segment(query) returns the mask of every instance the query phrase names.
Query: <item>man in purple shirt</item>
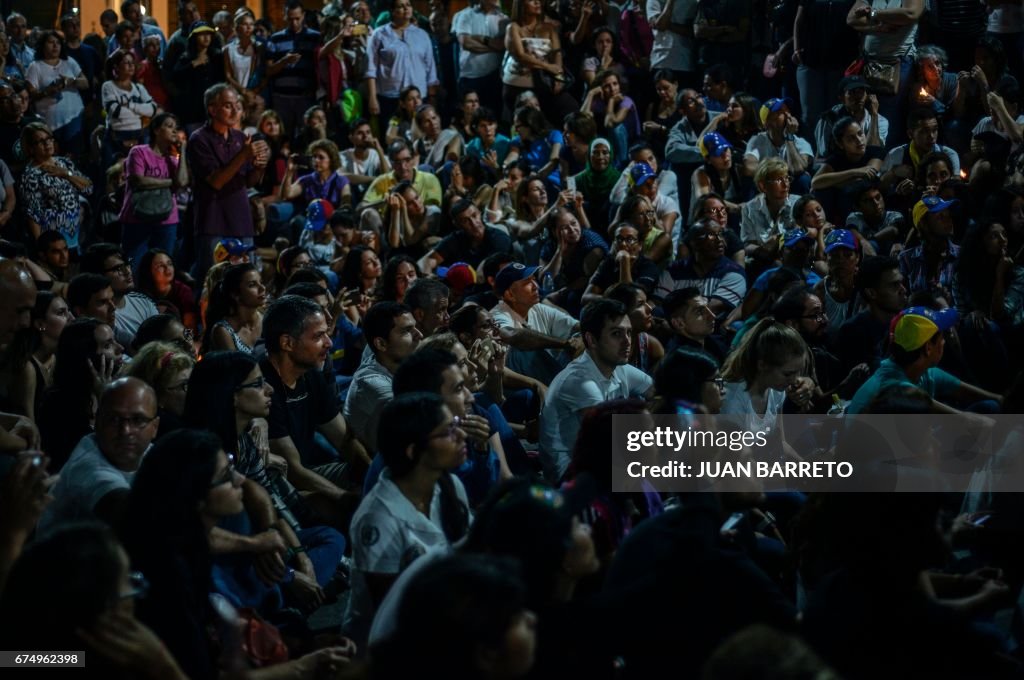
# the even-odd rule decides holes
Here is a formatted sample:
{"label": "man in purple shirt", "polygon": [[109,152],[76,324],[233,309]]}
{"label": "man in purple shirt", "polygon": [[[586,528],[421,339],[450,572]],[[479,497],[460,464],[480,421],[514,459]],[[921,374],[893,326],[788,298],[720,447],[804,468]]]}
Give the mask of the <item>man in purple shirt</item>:
{"label": "man in purple shirt", "polygon": [[197,244],[195,276],[202,281],[213,260],[213,250],[219,240],[226,238],[237,238],[248,246],[253,244],[254,233],[247,188],[259,184],[271,154],[265,141],[254,141],[238,129],[242,112],[239,94],[229,84],[219,83],[209,88],[203,97],[210,117],[205,125],[193,133],[187,146],[188,162],[195,181],[195,205]]}

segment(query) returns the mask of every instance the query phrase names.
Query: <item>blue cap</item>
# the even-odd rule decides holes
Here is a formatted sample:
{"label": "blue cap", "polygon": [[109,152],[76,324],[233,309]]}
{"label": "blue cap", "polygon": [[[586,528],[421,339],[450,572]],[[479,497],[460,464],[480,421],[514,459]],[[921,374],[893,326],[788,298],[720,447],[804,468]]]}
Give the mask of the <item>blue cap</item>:
{"label": "blue cap", "polygon": [[699,149],[703,157],[706,159],[710,157],[715,158],[719,157],[724,153],[726,149],[732,149],[732,146],[724,136],[716,132],[705,134],[699,142]]}
{"label": "blue cap", "polygon": [[791,247],[802,241],[814,242],[815,239],[808,234],[803,228],[795,227],[786,231],[783,238],[784,247]]}
{"label": "blue cap", "polygon": [[494,287],[495,292],[499,297],[514,283],[532,277],[539,268],[536,266],[528,267],[520,263],[512,263],[502,268],[495,278]]}
{"label": "blue cap", "polygon": [[649,164],[645,162],[639,162],[634,164],[630,170],[630,177],[634,186],[642,186],[645,182],[656,178],[656,174]]}
{"label": "blue cap", "polygon": [[858,251],[858,244],[855,235],[850,231],[843,229],[835,229],[829,233],[825,240],[825,252],[829,253],[838,248],[846,248],[854,251]]}
{"label": "blue cap", "polygon": [[307,207],[304,229],[314,231],[319,231],[323,230],[334,211],[333,205],[323,199],[314,199]]}
{"label": "blue cap", "polygon": [[760,108],[759,115],[762,125],[764,125],[767,119],[770,114],[778,111],[784,107],[793,108],[794,104],[793,100],[787,97],[781,98],[773,98],[766,101]]}

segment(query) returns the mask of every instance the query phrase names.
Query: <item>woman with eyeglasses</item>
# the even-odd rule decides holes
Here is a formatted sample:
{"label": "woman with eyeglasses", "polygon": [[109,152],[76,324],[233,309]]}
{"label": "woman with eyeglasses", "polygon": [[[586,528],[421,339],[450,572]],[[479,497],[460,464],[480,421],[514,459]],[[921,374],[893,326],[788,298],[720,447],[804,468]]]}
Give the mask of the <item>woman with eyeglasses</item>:
{"label": "woman with eyeglasses", "polygon": [[648,259],[660,267],[667,265],[672,255],[672,239],[661,226],[653,200],[649,197],[639,192],[630,194],[619,208],[618,216],[636,227],[641,244],[641,252]]}
{"label": "woman with eyeglasses", "polygon": [[[147,597],[138,603],[139,619],[152,627],[190,679],[215,677],[222,660],[227,663],[243,650],[231,647],[230,637],[221,634],[219,655],[208,630],[216,626],[228,632],[242,623],[230,606],[214,608],[208,593],[215,592],[210,537],[218,523],[243,511],[243,475],[236,471],[216,434],[183,428],[156,442],[142,461],[129,496],[122,535],[134,566],[145,574],[151,585]],[[338,670],[352,650],[334,646],[279,666],[281,672],[293,671],[297,677]]]}
{"label": "woman with eyeglasses", "polygon": [[614,227],[611,249],[592,276],[583,294],[582,305],[601,299],[604,291],[617,283],[637,283],[644,287],[654,287],[660,276],[660,271],[656,264],[642,254],[642,243],[639,230],[630,222],[622,221]]}
{"label": "woman with eyeglasses", "polygon": [[61,232],[70,251],[78,252],[83,209],[80,200],[92,192],[92,182],[80,173],[72,161],[65,157],[55,155],[55,142],[53,134],[48,126],[40,122],[26,124],[20,135],[21,148],[28,159],[18,183],[18,202],[24,212],[31,237],[36,240],[43,231],[53,230]]}
{"label": "woman with eyeglasses", "polygon": [[66,325],[61,334],[56,349],[52,387],[46,391],[37,419],[41,434],[43,447],[53,462],[52,470],[57,471],[62,467],[81,438],[93,431],[98,399],[106,385],[117,375],[123,363],[123,347],[115,340],[113,328],[91,317],[77,319]]}
{"label": "woman with eyeglasses", "polygon": [[466,434],[438,394],[415,392],[399,395],[384,407],[378,433],[378,449],[387,466],[377,483],[363,500],[352,520],[351,535],[357,537],[353,546],[352,591],[342,628],[358,642],[366,639],[374,613],[401,572],[416,559],[431,549],[447,551],[467,533],[471,517],[464,486],[451,472],[464,463],[467,455]]}
{"label": "woman with eyeglasses", "polygon": [[183,352],[175,345],[163,342],[151,342],[144,346],[135,354],[124,375],[138,378],[152,387],[156,394],[160,421],[160,425],[157,435],[158,439],[166,434],[179,428],[182,423],[189,381],[195,362],[192,356]]}
{"label": "woman with eyeglasses", "polygon": [[201,354],[216,350],[237,350],[252,354],[262,335],[262,311],[267,301],[267,293],[259,272],[254,265],[246,263],[229,266],[222,280],[214,287],[206,314],[206,325],[203,336]]}
{"label": "woman with eyeglasses", "polygon": [[137,289],[151,298],[162,314],[172,309],[179,315],[183,324],[194,333],[197,322],[196,307],[192,288],[176,277],[176,269],[173,260],[168,252],[159,248],[153,248],[146,252],[139,261],[136,277]]}
{"label": "woman with eyeglasses", "polygon": [[[207,430],[217,435],[225,451],[234,457],[236,470],[246,478],[242,483],[249,522],[241,526],[254,540],[265,541],[276,532],[287,550],[277,567],[294,569],[294,575],[283,589],[287,599],[305,607],[311,607],[323,600],[322,588],[331,581],[345,549],[345,538],[325,523],[340,529],[346,525],[341,512],[316,502],[312,497],[305,500],[287,480],[287,464],[284,459],[269,452],[268,425],[272,387],[265,379],[257,361],[250,355],[235,351],[209,353],[193,370],[184,407],[184,419],[188,426]],[[254,560],[258,572],[272,578],[276,555],[264,552]]]}
{"label": "woman with eyeglasses", "polygon": [[0,600],[0,609],[6,613],[0,625],[0,636],[7,644],[20,649],[46,649],[77,650],[79,663],[87,661],[89,669],[106,678],[157,676],[169,680],[186,680],[187,676],[154,632],[135,616],[136,600],[147,596],[149,584],[142,572],[134,571],[126,552],[109,527],[97,522],[63,527],[29,546],[14,564]]}

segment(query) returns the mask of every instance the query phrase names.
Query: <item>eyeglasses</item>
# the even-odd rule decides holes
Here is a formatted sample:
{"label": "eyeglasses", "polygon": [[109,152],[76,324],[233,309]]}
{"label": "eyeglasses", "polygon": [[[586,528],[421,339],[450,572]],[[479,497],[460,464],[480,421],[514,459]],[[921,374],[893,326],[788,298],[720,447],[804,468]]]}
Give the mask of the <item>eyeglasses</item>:
{"label": "eyeglasses", "polygon": [[700,240],[704,240],[719,239],[723,237],[722,231],[711,230],[702,232],[696,235],[696,239]]}
{"label": "eyeglasses", "polygon": [[802,319],[818,321],[823,321],[827,318],[825,313],[822,311],[812,314],[800,316],[801,320]]}
{"label": "eyeglasses", "polygon": [[234,391],[237,392],[241,391],[245,389],[251,389],[262,390],[266,384],[266,380],[265,376],[261,376],[261,377],[254,381],[249,383],[241,384],[236,387]]}
{"label": "eyeglasses", "polygon": [[54,142],[54,138],[51,136],[47,136],[45,137],[38,137],[33,140],[33,144],[38,145],[46,144]]}
{"label": "eyeglasses", "polygon": [[134,571],[129,573],[129,582],[131,587],[128,592],[119,595],[119,599],[138,598],[146,598],[150,589],[150,584],[142,572]]}
{"label": "eyeglasses", "polygon": [[213,480],[210,484],[210,488],[214,488],[229,483],[233,483],[235,477],[236,471],[234,464],[235,458],[233,454],[227,454],[228,465],[223,474]]}
{"label": "eyeglasses", "polygon": [[708,382],[713,383],[720,392],[726,392],[726,381],[721,377],[717,377],[705,381]]}
{"label": "eyeglasses", "polygon": [[119,264],[104,270],[105,274],[117,273],[120,274],[125,274],[129,272],[134,264],[132,258],[129,258]]}
{"label": "eyeglasses", "polygon": [[770,184],[788,184],[792,183],[790,178],[787,174],[786,176],[771,178],[765,181]]}
{"label": "eyeglasses", "polygon": [[614,240],[616,242],[625,245],[634,245],[640,242],[636,237],[628,236],[630,237],[620,237],[616,236]]}
{"label": "eyeglasses", "polygon": [[156,420],[158,416],[149,417],[137,415],[133,416],[119,416],[115,414],[107,414],[102,419],[102,423],[107,426],[111,426],[120,430],[123,426],[127,425],[130,430],[137,431],[142,429]]}
{"label": "eyeglasses", "polygon": [[704,211],[711,215],[722,216],[727,215],[727,208],[723,206],[721,207],[708,208]]}
{"label": "eyeglasses", "polygon": [[445,431],[441,433],[431,435],[426,439],[430,440],[438,438],[445,438],[454,439],[456,432],[462,423],[462,419],[458,416],[454,416],[452,420]]}

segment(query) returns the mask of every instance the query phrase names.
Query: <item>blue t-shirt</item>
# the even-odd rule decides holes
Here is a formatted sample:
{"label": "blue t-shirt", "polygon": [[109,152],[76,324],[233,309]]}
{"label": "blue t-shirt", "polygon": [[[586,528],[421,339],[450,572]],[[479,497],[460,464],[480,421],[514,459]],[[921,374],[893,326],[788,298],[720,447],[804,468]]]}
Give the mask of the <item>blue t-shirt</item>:
{"label": "blue t-shirt", "polygon": [[[499,167],[501,167],[510,150],[511,140],[500,133],[496,135],[493,145],[487,150],[488,152],[492,150],[496,152],[497,160]],[[482,161],[484,160],[486,153],[483,148],[479,137],[475,137],[466,145],[466,153]]]}
{"label": "blue t-shirt", "polygon": [[[763,272],[755,281],[752,287],[755,290],[762,292],[766,291],[772,274],[782,268],[780,267],[773,267]],[[811,287],[815,286],[822,278],[813,271],[808,270],[804,272],[806,284]]]}
{"label": "blue t-shirt", "polygon": [[[556,144],[563,145],[564,141],[561,133],[552,129],[544,139],[535,139],[526,146],[520,136],[515,136],[510,143],[511,148],[519,150],[521,159],[526,160],[532,170],[537,171],[548,163],[550,159],[552,147]],[[556,186],[561,186],[559,170],[557,166],[547,177]]]}
{"label": "blue t-shirt", "polygon": [[933,398],[944,402],[960,388],[961,380],[937,367],[927,369],[916,384],[910,380],[905,371],[891,359],[885,359],[873,375],[859,388],[845,411],[850,414],[862,413],[877,395],[891,386],[903,384],[913,386],[923,390]]}

